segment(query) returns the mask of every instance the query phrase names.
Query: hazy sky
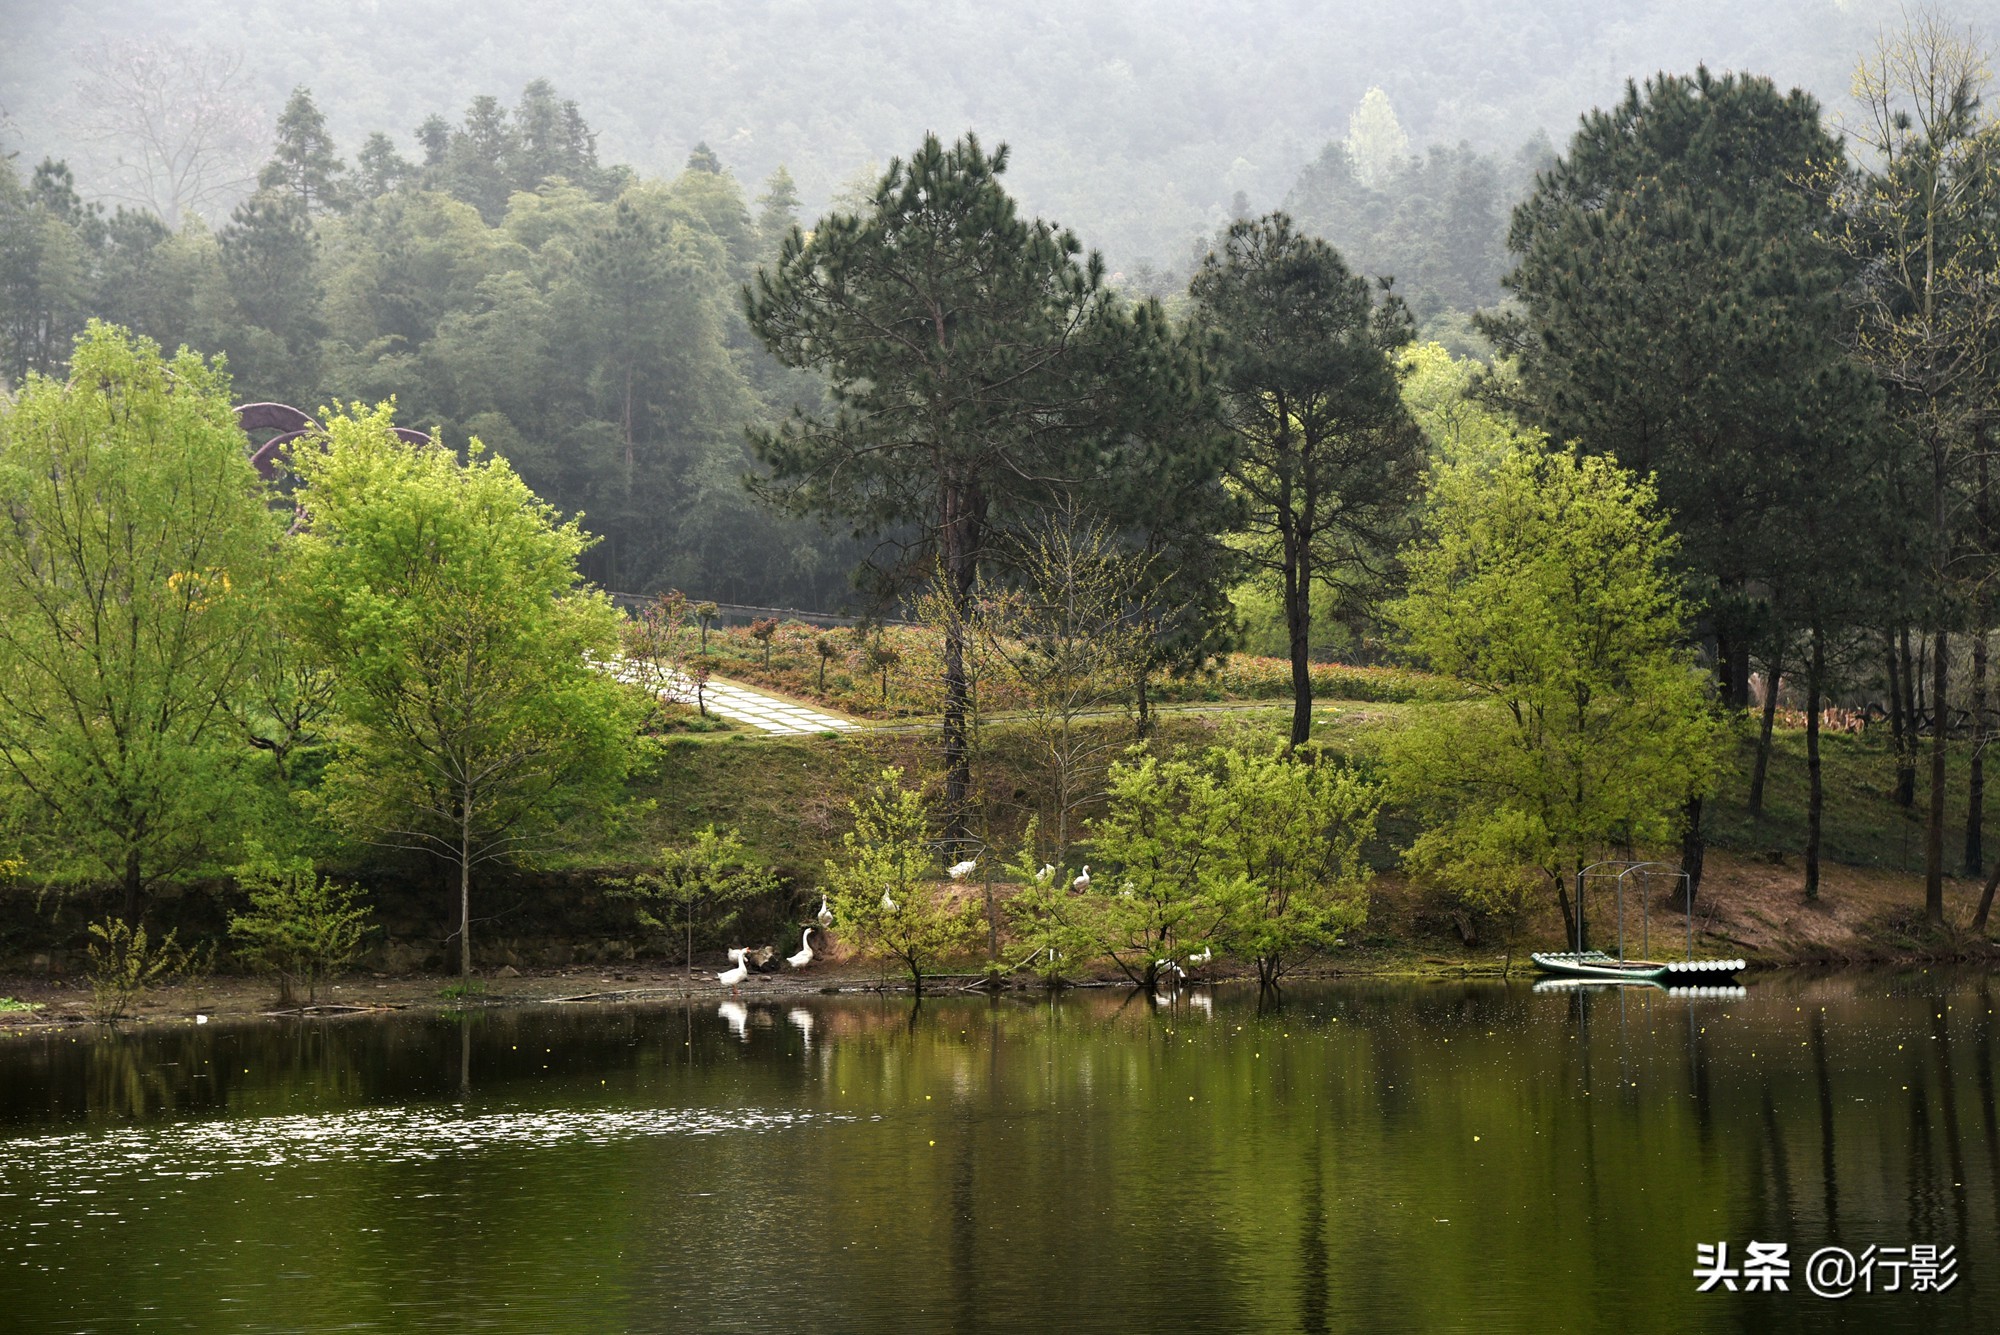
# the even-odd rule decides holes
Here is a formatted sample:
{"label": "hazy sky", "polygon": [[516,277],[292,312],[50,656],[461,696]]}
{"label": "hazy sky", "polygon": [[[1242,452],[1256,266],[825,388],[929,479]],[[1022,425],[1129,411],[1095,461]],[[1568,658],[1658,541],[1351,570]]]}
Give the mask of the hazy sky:
{"label": "hazy sky", "polygon": [[[78,50],[105,40],[173,40],[243,53],[242,95],[273,114],[293,85],[309,85],[350,153],[366,130],[387,129],[411,152],[410,131],[430,111],[456,116],[478,91],[512,101],[529,78],[548,76],[602,132],[604,156],[654,172],[677,170],[693,142],[706,139],[750,188],[783,161],[814,208],[861,168],[907,150],[927,128],[951,135],[969,127],[1014,145],[1013,187],[1033,210],[1057,217],[1120,259],[1176,256],[1190,235],[1217,222],[1238,189],[1257,207],[1272,207],[1372,84],[1385,88],[1414,145],[1462,139],[1509,151],[1541,128],[1561,145],[1581,111],[1616,96],[1627,77],[1709,65],[1759,71],[1841,103],[1857,52],[1903,8],[1889,0],[1414,0],[1365,4],[1262,0],[758,0],[385,0],[0,0],[0,105],[11,118],[10,148],[71,155],[87,192],[94,163],[74,134]],[[1969,0],[1949,12],[1991,34],[2000,0]]]}

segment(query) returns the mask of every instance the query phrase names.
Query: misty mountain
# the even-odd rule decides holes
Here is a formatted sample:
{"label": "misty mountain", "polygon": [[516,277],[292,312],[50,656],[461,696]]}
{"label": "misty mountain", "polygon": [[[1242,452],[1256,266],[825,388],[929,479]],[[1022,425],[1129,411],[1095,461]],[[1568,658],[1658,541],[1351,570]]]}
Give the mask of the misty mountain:
{"label": "misty mountain", "polygon": [[[443,106],[457,116],[480,93],[511,100],[533,78],[548,77],[601,131],[601,157],[655,176],[676,170],[696,142],[707,142],[739,180],[760,181],[782,162],[796,179],[807,217],[870,165],[907,151],[927,128],[952,136],[969,127],[1016,150],[1009,184],[1030,210],[1061,220],[1119,264],[1181,265],[1191,239],[1225,223],[1237,201],[1258,212],[1282,203],[1329,142],[1342,139],[1367,90],[1380,86],[1415,154],[1465,143],[1505,163],[1540,131],[1561,144],[1581,112],[1615,98],[1627,78],[1694,66],[1751,70],[1812,90],[1838,114],[1856,53],[1901,11],[1893,0],[1770,0],[1757,6],[1711,0],[1424,0],[1402,4],[1334,5],[1292,0],[1165,0],[1143,7],[1103,0],[811,4],[801,0],[659,5],[641,0],[577,0],[560,7],[510,0],[472,6],[440,0],[356,0],[336,6],[269,0],[103,0],[90,6],[5,0],[0,85],[6,147],[32,162],[47,154],[69,158],[85,196],[99,195],[113,169],[109,145],[89,143],[78,83],[106,42],[174,41],[242,56],[232,90],[269,125],[294,85],[310,86],[350,159],[371,131],[385,131],[414,158],[417,126]],[[1992,27],[2000,2],[1975,0],[1953,6],[1954,18]]]}

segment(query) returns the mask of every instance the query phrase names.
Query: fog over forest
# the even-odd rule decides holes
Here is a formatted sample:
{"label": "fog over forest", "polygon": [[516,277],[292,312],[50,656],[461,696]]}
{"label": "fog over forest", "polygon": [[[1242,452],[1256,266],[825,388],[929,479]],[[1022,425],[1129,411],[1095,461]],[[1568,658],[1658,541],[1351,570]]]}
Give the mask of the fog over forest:
{"label": "fog over forest", "polygon": [[[503,0],[476,6],[445,0],[358,0],[332,5],[263,0],[5,0],[0,66],[1,151],[68,158],[89,198],[110,172],[83,135],[76,88],[87,49],[108,40],[166,40],[243,51],[242,92],[273,119],[293,86],[309,86],[349,156],[370,131],[385,130],[412,156],[415,127],[438,111],[456,118],[477,93],[511,104],[528,81],[546,77],[599,130],[601,157],[653,176],[677,171],[696,142],[706,142],[738,179],[750,184],[787,165],[810,217],[863,169],[909,151],[926,129],[951,137],[968,128],[1016,150],[1009,185],[1030,211],[1059,219],[1118,266],[1184,267],[1191,240],[1227,220],[1238,192],[1255,212],[1281,205],[1330,139],[1341,138],[1368,88],[1382,87],[1413,151],[1458,144],[1509,156],[1540,131],[1560,147],[1580,114],[1617,96],[1627,78],[1696,66],[1753,71],[1815,93],[1839,117],[1856,51],[1902,12],[1895,0],[1424,0],[1406,4],[1332,5],[1290,0],[1164,0],[1141,7],[1107,0],[812,4],[799,0],[742,0],[728,5],[584,0],[558,6]],[[2000,3],[1968,0],[1950,7],[1954,18],[1990,31]]]}
{"label": "fog over forest", "polygon": [[[742,484],[765,470],[744,434],[819,405],[825,381],[776,359],[746,323],[741,297],[797,227],[864,203],[887,163],[916,151],[927,133],[1010,146],[1003,186],[1027,216],[1055,219],[1105,256],[1109,286],[1183,316],[1195,271],[1230,221],[1282,209],[1360,275],[1393,278],[1418,340],[1482,358],[1494,350],[1473,319],[1504,305],[1509,217],[1590,112],[1656,72],[1739,71],[1814,93],[1833,129],[1848,115],[1853,62],[1903,11],[1889,0],[1415,4],[1339,8],[1273,3],[827,5],[757,0],[725,7],[585,0],[561,9],[519,2],[305,5],[279,0],[111,0],[85,5],[0,3],[0,388],[59,371],[91,318],[225,360],[238,397],[308,406],[393,400],[400,418],[505,456],[537,494],[602,538],[583,562],[589,579],[634,594],[678,588],[729,602],[823,608],[852,604],[855,567],[894,532],[761,505]],[[1995,30],[2000,0],[1957,6],[1983,40]],[[1277,633],[1252,589],[1239,593],[1263,644]]]}

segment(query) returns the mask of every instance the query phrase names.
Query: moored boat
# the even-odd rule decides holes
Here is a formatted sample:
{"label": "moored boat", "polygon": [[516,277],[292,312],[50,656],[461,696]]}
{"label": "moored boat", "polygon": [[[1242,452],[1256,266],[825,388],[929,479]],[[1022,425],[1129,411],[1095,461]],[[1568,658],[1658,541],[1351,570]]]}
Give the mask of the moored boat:
{"label": "moored boat", "polygon": [[1535,952],[1530,959],[1543,972],[1554,976],[1615,982],[1653,983],[1668,986],[1726,983],[1748,966],[1742,959],[1667,961],[1623,960],[1601,951],[1581,952]]}

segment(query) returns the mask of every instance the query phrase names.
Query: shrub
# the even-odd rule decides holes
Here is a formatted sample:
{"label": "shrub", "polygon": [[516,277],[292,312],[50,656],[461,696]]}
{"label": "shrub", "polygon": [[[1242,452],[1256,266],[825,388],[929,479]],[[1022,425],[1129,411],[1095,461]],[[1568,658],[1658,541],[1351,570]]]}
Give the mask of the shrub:
{"label": "shrub", "polygon": [[317,876],[308,862],[298,862],[240,870],[237,879],[249,891],[250,911],[231,917],[230,930],[247,962],[279,976],[282,1004],[293,1002],[295,981],[304,980],[308,1005],[315,1000],[318,979],[353,962],[371,926],[369,909],[358,890]]}
{"label": "shrub", "polygon": [[87,948],[87,975],[92,988],[92,1016],[100,1022],[108,1023],[126,1016],[148,987],[168,982],[197,963],[179,944],[172,930],[156,942],[150,940],[142,923],[135,926],[114,916],[89,926],[91,941]]}
{"label": "shrub", "polygon": [[[779,885],[774,874],[750,863],[740,836],[734,829],[719,831],[712,824],[699,832],[691,843],[661,849],[658,868],[612,887],[612,894],[640,901],[636,913],[639,925],[666,943],[675,941],[683,947],[684,967],[691,972],[697,928],[704,934],[719,934],[729,927],[746,901],[775,892]],[[661,906],[659,915],[652,911],[651,905]]]}

